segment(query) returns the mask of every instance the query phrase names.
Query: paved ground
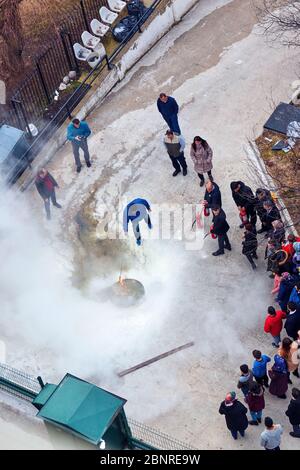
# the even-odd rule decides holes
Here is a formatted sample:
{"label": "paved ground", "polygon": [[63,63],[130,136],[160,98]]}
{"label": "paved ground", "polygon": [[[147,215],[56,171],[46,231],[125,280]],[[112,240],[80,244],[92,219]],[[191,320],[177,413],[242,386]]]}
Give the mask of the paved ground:
{"label": "paved ground", "polygon": [[[297,58],[296,51],[279,47],[269,48],[255,26],[256,19],[249,0],[217,1],[203,0],[135,67],[125,80],[88,119],[94,131],[90,143],[93,165],[91,170],[84,168],[80,175],[75,174],[70,147],[66,145],[49,166],[60,183],[59,199],[64,207],[60,213],[54,213],[51,223],[44,222],[40,201],[33,191],[26,194],[40,223],[39,232],[29,223],[18,222],[25,232],[24,239],[32,241],[20,255],[25,267],[30,256],[34,280],[26,284],[26,295],[7,308],[7,314],[1,321],[7,346],[8,362],[58,380],[67,371],[79,374],[128,399],[126,407],[128,414],[198,448],[213,449],[258,449],[260,428],[249,429],[244,440],[232,441],[217,410],[226,392],[235,389],[240,363],[251,362],[251,351],[257,347],[270,354],[274,352],[262,330],[265,309],[272,301],[270,297],[271,284],[266,274],[261,247],[257,273],[253,273],[241,253],[241,233],[228,185],[234,179],[247,179],[247,166],[244,148],[248,138],[258,134],[272,107],[271,96],[275,103],[289,99],[289,84],[295,79]],[[139,252],[127,241],[125,251],[135,256],[126,273],[143,281],[147,292],[146,301],[140,307],[124,311],[114,307],[98,295],[102,288],[118,276],[119,242],[105,258],[91,262],[84,288],[80,291],[69,285],[75,242],[74,216],[90,194],[96,213],[102,203],[114,208],[119,195],[142,196],[154,203],[196,203],[203,195],[187,153],[189,172],[187,177],[171,178],[172,169],[159,140],[166,128],[156,110],[155,99],[162,90],[176,97],[181,106],[180,121],[187,143],[197,134],[203,135],[214,149],[214,175],[222,190],[223,202],[231,227],[232,252],[215,260],[211,255],[217,244],[209,238],[200,252],[186,250],[185,242],[147,240]],[[195,341],[194,347],[121,379],[117,378],[116,372],[188,341]],[[288,436],[289,426],[284,414],[287,404],[267,395],[266,413],[285,426],[283,448],[298,448],[299,443]],[[8,313],[17,311],[18,339],[9,326]],[[14,283],[16,292],[24,287]],[[31,295],[36,297],[36,302],[29,301]]]}

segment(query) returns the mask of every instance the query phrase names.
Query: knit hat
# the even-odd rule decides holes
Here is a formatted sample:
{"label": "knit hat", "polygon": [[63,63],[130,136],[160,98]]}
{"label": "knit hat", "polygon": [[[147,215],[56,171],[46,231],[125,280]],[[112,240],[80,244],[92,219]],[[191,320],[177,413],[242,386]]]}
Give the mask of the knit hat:
{"label": "knit hat", "polygon": [[233,402],[236,398],[236,393],[233,391],[228,393],[227,394],[225,398],[225,403],[227,403],[228,404]]}

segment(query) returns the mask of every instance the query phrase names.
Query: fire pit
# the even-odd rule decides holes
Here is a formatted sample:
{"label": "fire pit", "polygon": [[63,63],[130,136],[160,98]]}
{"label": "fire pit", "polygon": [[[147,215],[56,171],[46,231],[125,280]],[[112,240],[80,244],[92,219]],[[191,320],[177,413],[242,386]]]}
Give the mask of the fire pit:
{"label": "fire pit", "polygon": [[145,294],[145,290],[143,284],[137,280],[133,279],[125,279],[120,276],[119,281],[114,284],[111,289],[111,298],[113,302],[119,306],[128,307],[139,303]]}

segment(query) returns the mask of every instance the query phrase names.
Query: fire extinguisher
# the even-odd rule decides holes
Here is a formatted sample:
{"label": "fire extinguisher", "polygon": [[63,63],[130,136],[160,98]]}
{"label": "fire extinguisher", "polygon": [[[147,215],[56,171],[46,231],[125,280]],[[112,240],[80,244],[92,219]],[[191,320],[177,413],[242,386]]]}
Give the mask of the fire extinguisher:
{"label": "fire extinguisher", "polygon": [[211,214],[210,213],[209,209],[205,206],[204,207],[204,216],[207,217]]}
{"label": "fire extinguisher", "polygon": [[243,225],[247,224],[248,223],[248,219],[247,215],[246,210],[245,208],[241,208],[240,211],[239,216],[240,214],[240,219]]}
{"label": "fire extinguisher", "polygon": [[217,235],[213,233],[212,233],[214,226],[214,225],[213,223],[210,227],[210,231],[212,239],[216,239],[217,237]]}

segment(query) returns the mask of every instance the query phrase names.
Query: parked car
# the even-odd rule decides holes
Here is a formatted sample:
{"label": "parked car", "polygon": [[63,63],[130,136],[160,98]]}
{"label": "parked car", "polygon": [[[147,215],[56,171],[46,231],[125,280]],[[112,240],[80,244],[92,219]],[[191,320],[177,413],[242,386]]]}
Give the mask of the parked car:
{"label": "parked car", "polygon": [[0,172],[3,180],[10,184],[14,184],[30,164],[31,159],[28,150],[30,146],[26,138],[26,133],[19,129],[3,124],[0,127]]}

